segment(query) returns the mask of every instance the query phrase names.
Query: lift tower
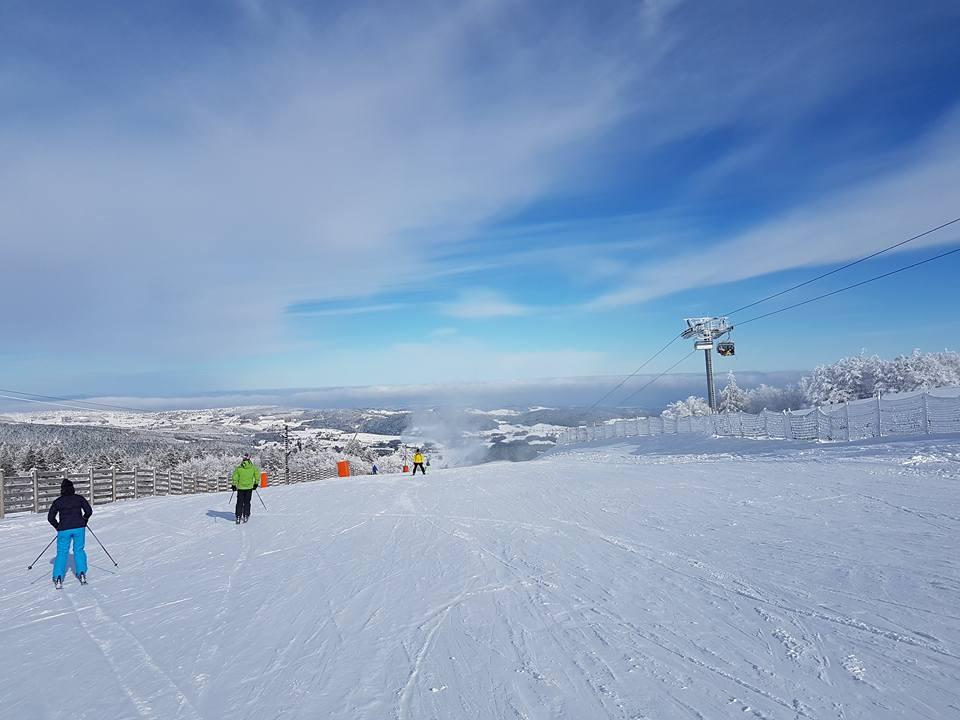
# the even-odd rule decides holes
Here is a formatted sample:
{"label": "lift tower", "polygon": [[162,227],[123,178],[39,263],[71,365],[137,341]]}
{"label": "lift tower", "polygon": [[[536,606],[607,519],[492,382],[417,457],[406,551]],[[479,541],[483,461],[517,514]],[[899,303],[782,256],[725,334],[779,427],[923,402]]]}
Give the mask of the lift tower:
{"label": "lift tower", "polygon": [[[681,336],[686,339],[694,339],[694,350],[703,350],[705,354],[706,375],[708,400],[711,410],[716,412],[717,406],[713,373],[712,352],[715,340],[724,335],[728,335],[733,328],[726,317],[704,317],[700,318],[685,318],[686,327]],[[732,343],[730,343],[730,354],[732,354]]]}

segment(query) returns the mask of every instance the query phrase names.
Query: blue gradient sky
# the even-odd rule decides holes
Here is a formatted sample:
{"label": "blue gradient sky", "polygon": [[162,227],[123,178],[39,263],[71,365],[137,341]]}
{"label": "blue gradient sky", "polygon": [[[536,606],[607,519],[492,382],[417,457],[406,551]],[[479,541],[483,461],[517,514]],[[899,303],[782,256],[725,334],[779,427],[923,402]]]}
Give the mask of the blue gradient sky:
{"label": "blue gradient sky", "polygon": [[[685,315],[718,314],[960,215],[960,7],[954,2],[767,3],[606,2],[316,3],[225,1],[200,3],[0,3],[0,373],[6,386],[32,392],[138,396],[256,388],[451,383],[626,373],[678,331]],[[738,355],[718,367],[742,372],[800,370],[863,350],[884,355],[956,347],[959,255],[737,331]],[[960,242],[960,223],[905,248],[733,318],[738,320],[915,261]],[[653,370],[665,369],[687,351],[678,345]],[[677,369],[696,372],[701,358]]]}

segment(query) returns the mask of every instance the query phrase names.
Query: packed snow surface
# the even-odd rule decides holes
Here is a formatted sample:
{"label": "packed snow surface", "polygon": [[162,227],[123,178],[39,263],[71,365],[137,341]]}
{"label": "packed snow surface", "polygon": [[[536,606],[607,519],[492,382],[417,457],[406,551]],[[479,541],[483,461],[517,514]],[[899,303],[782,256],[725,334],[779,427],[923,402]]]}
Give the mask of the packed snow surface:
{"label": "packed snow surface", "polygon": [[172,719],[597,718],[960,718],[960,440],[953,438],[834,445],[659,436],[562,449],[531,463],[478,466],[411,476],[361,477],[265,489],[248,525],[234,526],[226,494],[146,499],[97,508],[91,526],[120,563],[115,569],[89,535],[90,584],[83,588],[71,576],[61,592],[50,584],[50,553],[30,572],[26,567],[52,535],[42,515],[0,520],[0,713],[9,718]]}

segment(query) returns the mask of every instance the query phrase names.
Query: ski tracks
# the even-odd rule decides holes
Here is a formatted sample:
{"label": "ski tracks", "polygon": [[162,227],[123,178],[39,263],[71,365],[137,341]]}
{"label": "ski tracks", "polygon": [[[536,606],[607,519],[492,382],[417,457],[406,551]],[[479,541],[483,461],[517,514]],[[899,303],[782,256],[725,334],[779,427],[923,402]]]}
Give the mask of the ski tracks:
{"label": "ski tracks", "polygon": [[90,609],[80,612],[72,595],[68,594],[69,601],[73,607],[81,627],[103,656],[114,675],[116,680],[140,717],[161,720],[184,718],[188,720],[204,720],[184,691],[158,663],[134,634],[125,628],[122,623],[111,618],[96,597],[96,591],[92,591],[94,602],[92,608],[93,620],[86,614]]}
{"label": "ski tracks", "polygon": [[206,672],[198,672],[204,665],[213,664],[220,649],[218,638],[223,637],[225,627],[229,621],[228,615],[232,598],[232,590],[236,579],[242,570],[251,553],[252,544],[248,534],[242,527],[239,529],[242,535],[240,551],[231,569],[227,574],[221,593],[221,598],[219,606],[199,647],[193,665],[194,681],[201,693],[205,691],[210,674]]}
{"label": "ski tracks", "polygon": [[410,713],[411,693],[432,645],[436,634],[452,609],[454,604],[450,604],[442,611],[428,632],[422,644],[416,654],[412,659],[412,667],[404,687],[400,690],[396,715],[398,720],[406,720]]}

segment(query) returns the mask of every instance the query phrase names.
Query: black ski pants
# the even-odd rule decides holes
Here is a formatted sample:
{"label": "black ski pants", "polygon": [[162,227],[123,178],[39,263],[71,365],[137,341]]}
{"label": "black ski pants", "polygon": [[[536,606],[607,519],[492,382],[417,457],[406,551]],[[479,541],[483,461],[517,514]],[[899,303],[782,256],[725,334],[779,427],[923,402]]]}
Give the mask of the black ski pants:
{"label": "black ski pants", "polygon": [[236,515],[238,518],[249,517],[251,508],[251,499],[254,489],[238,489],[237,492]]}
{"label": "black ski pants", "polygon": [[415,475],[417,471],[417,468],[419,468],[425,476],[425,469],[423,463],[414,463],[413,470],[412,474]]}

